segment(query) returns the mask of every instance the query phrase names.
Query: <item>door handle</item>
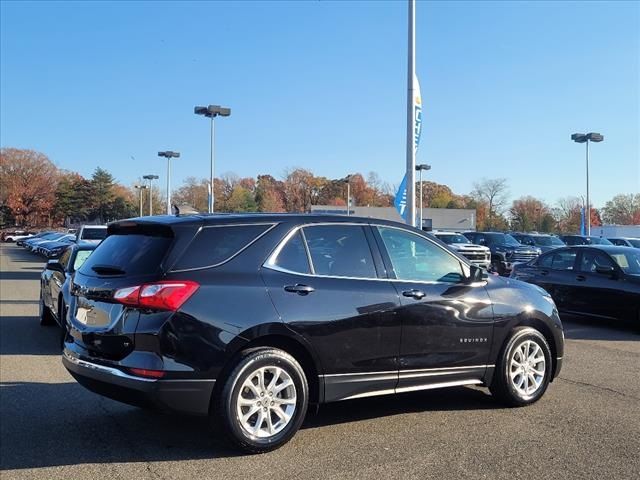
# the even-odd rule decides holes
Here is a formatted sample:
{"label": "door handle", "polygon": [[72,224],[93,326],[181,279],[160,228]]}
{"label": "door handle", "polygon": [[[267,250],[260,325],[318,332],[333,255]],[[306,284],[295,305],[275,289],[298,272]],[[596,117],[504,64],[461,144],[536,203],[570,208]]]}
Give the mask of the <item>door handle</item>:
{"label": "door handle", "polygon": [[294,285],[288,285],[284,287],[284,290],[291,293],[296,293],[300,295],[306,295],[314,291],[314,288],[310,286],[301,284],[298,284]]}
{"label": "door handle", "polygon": [[413,289],[406,291],[402,292],[402,295],[406,297],[415,298],[413,299],[419,300],[425,297],[426,295],[423,291],[415,289]]}
{"label": "door handle", "polygon": [[577,275],[576,278],[577,281],[584,282],[586,279],[587,278],[583,275]]}

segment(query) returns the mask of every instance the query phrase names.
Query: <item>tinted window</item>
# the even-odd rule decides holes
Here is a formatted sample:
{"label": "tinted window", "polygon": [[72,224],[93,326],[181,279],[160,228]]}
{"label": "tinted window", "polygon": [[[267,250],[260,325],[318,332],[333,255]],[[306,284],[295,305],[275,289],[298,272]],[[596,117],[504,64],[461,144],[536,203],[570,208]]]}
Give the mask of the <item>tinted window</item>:
{"label": "tinted window", "polygon": [[626,274],[640,275],[640,251],[631,248],[623,252],[613,253],[612,252],[611,256],[618,265]]}
{"label": "tinted window", "polygon": [[468,238],[460,234],[436,234],[436,237],[442,241],[447,244],[469,244],[471,243]]}
{"label": "tinted window", "polygon": [[63,267],[66,271],[68,269],[68,265],[72,252],[72,248],[66,248],[62,254],[60,255],[59,262]]}
{"label": "tinted window", "polygon": [[561,250],[563,251],[552,252],[541,256],[537,264],[538,266],[556,270],[573,270],[575,265],[576,251],[572,250]]}
{"label": "tinted window", "polygon": [[85,275],[92,276],[98,276],[99,274],[110,275],[118,274],[118,270],[129,275],[149,274],[158,272],[162,261],[172,241],[171,237],[136,234],[114,234],[107,237],[81,267],[80,272]]}
{"label": "tinted window", "polygon": [[302,273],[310,273],[310,269],[307,255],[301,233],[299,231],[290,238],[280,251],[274,261],[270,264],[293,272]]}
{"label": "tinted window", "polygon": [[93,251],[94,250],[78,250],[78,251],[74,260],[73,267],[73,271],[77,270],[82,266]]}
{"label": "tinted window", "polygon": [[231,225],[203,228],[196,236],[176,265],[174,270],[208,267],[220,264],[230,259],[268,229],[272,225],[257,224],[255,225]]}
{"label": "tinted window", "polygon": [[107,228],[85,228],[82,232],[82,240],[103,240],[107,235]]}
{"label": "tinted window", "polygon": [[588,272],[595,273],[597,267],[614,267],[614,262],[606,254],[597,251],[585,250],[582,255],[582,258],[580,264],[580,270],[584,272]]}
{"label": "tinted window", "polygon": [[369,245],[362,227],[345,225],[305,226],[304,231],[313,264],[315,274],[347,277],[368,278],[376,278],[377,275]]}
{"label": "tinted window", "polygon": [[388,253],[397,278],[402,280],[419,281],[432,281],[456,283],[461,281],[463,277],[462,266],[458,260],[433,243],[421,237],[405,231],[393,228],[379,227],[380,233]]}

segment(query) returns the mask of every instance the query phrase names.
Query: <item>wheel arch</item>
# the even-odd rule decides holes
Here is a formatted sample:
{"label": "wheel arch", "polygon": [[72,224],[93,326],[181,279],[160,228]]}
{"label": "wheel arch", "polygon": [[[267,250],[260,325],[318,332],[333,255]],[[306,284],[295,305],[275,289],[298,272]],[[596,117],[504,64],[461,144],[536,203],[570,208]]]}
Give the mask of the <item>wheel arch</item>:
{"label": "wheel arch", "polygon": [[287,329],[278,328],[274,331],[255,335],[244,333],[241,337],[246,341],[235,345],[229,359],[223,366],[217,378],[214,394],[218,394],[224,386],[224,381],[237,362],[240,355],[248,350],[264,347],[270,347],[282,350],[294,357],[302,368],[307,378],[309,390],[309,403],[318,404],[323,402],[324,394],[324,388],[320,381],[321,368],[312,351],[311,347],[306,344],[303,339],[296,338],[295,334]]}
{"label": "wheel arch", "polygon": [[558,363],[558,349],[553,332],[547,323],[540,319],[535,317],[525,317],[518,322],[511,326],[509,334],[506,337],[500,350],[500,355],[505,345],[507,344],[514,330],[520,327],[529,327],[533,328],[541,333],[547,342],[551,351],[552,370],[550,380],[552,382],[556,375],[556,371]]}

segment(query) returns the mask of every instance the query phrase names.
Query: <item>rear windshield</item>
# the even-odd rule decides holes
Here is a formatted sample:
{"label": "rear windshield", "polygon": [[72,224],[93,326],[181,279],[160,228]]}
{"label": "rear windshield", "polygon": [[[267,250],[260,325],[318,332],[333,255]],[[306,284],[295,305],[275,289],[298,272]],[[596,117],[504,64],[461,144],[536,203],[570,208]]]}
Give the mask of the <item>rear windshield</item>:
{"label": "rear windshield", "polygon": [[136,233],[137,234],[112,234],[103,241],[89,257],[78,271],[82,274],[89,276],[132,275],[151,274],[159,272],[161,263],[171,244],[173,239],[167,236],[155,236]]}
{"label": "rear windshield", "polygon": [[270,224],[257,224],[253,225],[229,225],[203,228],[197,235],[172,270],[182,270],[215,266],[227,261],[247,246],[273,225]]}
{"label": "rear windshield", "polygon": [[81,240],[102,240],[106,238],[107,234],[107,228],[85,228],[82,232]]}

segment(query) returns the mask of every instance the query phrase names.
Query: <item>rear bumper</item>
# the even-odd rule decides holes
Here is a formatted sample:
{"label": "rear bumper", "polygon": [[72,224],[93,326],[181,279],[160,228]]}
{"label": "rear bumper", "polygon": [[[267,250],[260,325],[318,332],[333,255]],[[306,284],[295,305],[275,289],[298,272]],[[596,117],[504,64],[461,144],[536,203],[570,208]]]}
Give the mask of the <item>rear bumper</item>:
{"label": "rear bumper", "polygon": [[202,379],[150,379],[131,375],[120,369],[100,364],[77,357],[65,349],[62,356],[62,362],[65,367],[78,382],[86,388],[96,393],[121,402],[137,406],[156,408],[181,413],[197,415],[208,415],[210,402],[216,380]]}

